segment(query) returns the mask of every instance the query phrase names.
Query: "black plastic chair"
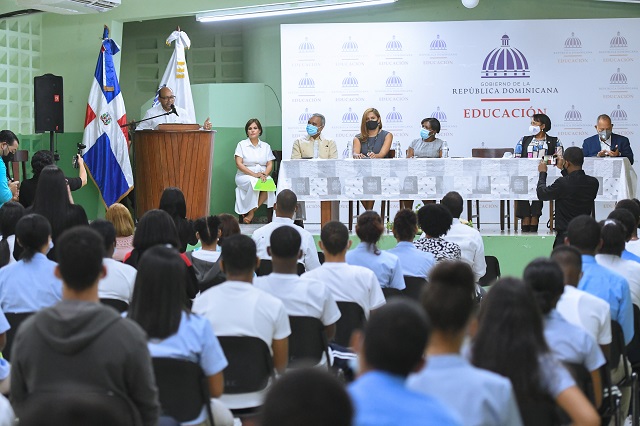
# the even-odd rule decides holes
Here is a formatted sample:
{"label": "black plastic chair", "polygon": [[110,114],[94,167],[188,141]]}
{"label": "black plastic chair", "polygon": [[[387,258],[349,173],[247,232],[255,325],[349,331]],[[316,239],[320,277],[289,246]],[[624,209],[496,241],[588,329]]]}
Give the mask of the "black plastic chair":
{"label": "black plastic chair", "polygon": [[5,313],[5,316],[11,328],[6,332],[6,343],[4,348],[2,351],[3,358],[9,361],[11,357],[12,343],[21,323],[29,317],[35,313],[33,311],[28,313]]}
{"label": "black plastic chair", "polygon": [[341,317],[336,324],[336,334],[334,339],[335,343],[345,347],[349,346],[351,336],[354,330],[362,328],[366,321],[365,314],[361,306],[353,302],[348,302],[340,301],[336,303],[341,313]]}
{"label": "black plastic chair", "polygon": [[562,424],[558,413],[557,405],[550,397],[548,400],[530,401],[518,404],[521,416],[524,426],[559,426]]}
{"label": "black plastic chair", "polygon": [[289,316],[289,320],[291,329],[291,334],[288,339],[289,343],[289,355],[288,368],[312,367],[320,363],[324,354],[328,368],[330,368],[327,338],[325,332],[325,326],[318,318],[301,316]]}
{"label": "black plastic chair", "polygon": [[321,265],[324,264],[325,260],[325,256],[324,252],[320,251],[318,251],[318,255],[319,261]]}
{"label": "black plastic chair", "polygon": [[410,298],[419,301],[422,293],[426,287],[428,283],[426,279],[419,277],[408,276],[404,276],[404,279],[406,287],[403,293]]}
{"label": "black plastic chair", "polygon": [[385,300],[389,301],[391,299],[397,297],[403,297],[404,295],[402,291],[397,289],[388,287],[383,287],[382,290]]}
{"label": "black plastic chair", "polygon": [[67,389],[59,392],[37,392],[30,394],[23,403],[14,407],[21,426],[79,425],[106,426],[128,426],[141,425],[142,423],[139,413],[125,400],[113,392],[71,391]]}
{"label": "black plastic chair", "polygon": [[[259,267],[256,270],[256,276],[262,276],[269,275],[272,271],[273,268],[272,261],[267,259],[261,259]],[[297,274],[302,275],[305,271],[305,266],[301,263],[297,263]]]}
{"label": "black plastic chair", "polygon": [[485,256],[486,266],[486,272],[484,276],[480,278],[479,283],[482,287],[490,286],[496,282],[501,276],[500,266],[497,257],[493,256]]}
{"label": "black plastic chair", "polygon": [[113,308],[119,312],[122,313],[127,311],[129,307],[129,305],[127,302],[117,299],[104,298],[100,298],[100,302],[105,305]]}
{"label": "black plastic chair", "polygon": [[[631,397],[632,419],[637,419],[638,378],[637,374],[633,373],[628,367],[626,360],[628,359],[623,330],[621,326],[617,321],[611,320],[612,336],[612,341],[610,345],[610,356],[611,362],[610,366],[611,370],[615,369],[618,365],[621,355],[624,360],[622,364],[624,369],[624,377],[617,383],[611,383],[619,388],[629,387],[631,390]],[[620,406],[618,403],[615,415],[616,419],[616,424],[621,424],[627,414],[620,411]]]}
{"label": "black plastic chair", "polygon": [[640,370],[640,309],[637,305],[633,304],[634,328],[634,335],[631,341],[627,346],[627,353],[629,361],[631,364],[634,371]]}
{"label": "black plastic chair", "polygon": [[205,405],[210,424],[213,424],[213,416],[211,411],[208,379],[204,374],[200,366],[192,361],[170,358],[152,358],[153,367],[158,390],[160,403],[163,414],[170,416],[180,422],[185,422],[196,419]]}
{"label": "black plastic chair", "polygon": [[275,377],[271,352],[267,344],[261,338],[246,336],[217,336],[229,364],[224,371],[225,394],[239,394],[255,392],[265,389],[269,385],[269,381]]}

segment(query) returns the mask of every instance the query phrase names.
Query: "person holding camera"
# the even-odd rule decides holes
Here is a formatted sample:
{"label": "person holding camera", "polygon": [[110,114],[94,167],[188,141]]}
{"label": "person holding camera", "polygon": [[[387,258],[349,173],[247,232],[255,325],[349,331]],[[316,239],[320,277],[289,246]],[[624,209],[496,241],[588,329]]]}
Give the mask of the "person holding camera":
{"label": "person holding camera", "polygon": [[[19,197],[18,201],[26,208],[32,205],[35,197],[36,190],[40,175],[44,167],[55,164],[54,157],[50,150],[40,150],[35,153],[31,160],[31,164],[33,173],[33,177],[25,180],[21,183]],[[84,161],[81,155],[77,154],[74,158],[74,167],[77,163],[79,175],[78,177],[66,177],[68,187],[70,191],[75,191],[81,188],[87,184],[87,172],[84,166]]]}

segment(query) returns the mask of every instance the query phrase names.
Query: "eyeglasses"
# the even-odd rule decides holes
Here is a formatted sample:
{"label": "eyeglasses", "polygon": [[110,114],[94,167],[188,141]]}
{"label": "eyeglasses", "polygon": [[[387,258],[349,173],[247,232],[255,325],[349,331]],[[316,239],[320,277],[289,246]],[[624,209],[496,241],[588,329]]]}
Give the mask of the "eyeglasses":
{"label": "eyeglasses", "polygon": [[175,100],[176,98],[176,96],[168,96],[164,97],[160,96],[159,98],[165,100]]}

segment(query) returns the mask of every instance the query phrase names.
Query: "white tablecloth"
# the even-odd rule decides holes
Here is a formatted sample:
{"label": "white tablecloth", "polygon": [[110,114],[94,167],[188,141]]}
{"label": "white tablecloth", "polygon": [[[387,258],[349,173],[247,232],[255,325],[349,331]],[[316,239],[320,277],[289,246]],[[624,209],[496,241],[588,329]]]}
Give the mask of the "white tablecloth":
{"label": "white tablecloth", "polygon": [[[536,187],[539,175],[537,170],[539,159],[485,159],[481,158],[403,159],[318,160],[282,160],[278,182],[278,190],[292,189],[301,201],[356,200],[405,200],[441,199],[448,191],[458,191],[464,199],[487,201],[499,199],[522,200],[537,200]],[[637,175],[627,158],[585,158],[584,169],[586,174],[596,177],[600,183],[597,201],[614,201],[627,198],[636,198]],[[551,184],[561,173],[555,166],[548,166],[547,186]]]}

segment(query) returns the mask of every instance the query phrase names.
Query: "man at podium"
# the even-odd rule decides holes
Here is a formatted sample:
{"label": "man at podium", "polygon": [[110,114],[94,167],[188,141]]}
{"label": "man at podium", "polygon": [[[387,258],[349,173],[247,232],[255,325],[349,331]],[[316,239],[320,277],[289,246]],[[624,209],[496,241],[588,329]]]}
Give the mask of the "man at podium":
{"label": "man at podium", "polygon": [[[158,97],[159,104],[148,109],[145,114],[143,120],[153,117],[152,119],[139,123],[136,130],[156,129],[158,125],[168,123],[182,123],[189,124],[190,120],[190,115],[186,110],[174,104],[176,98],[171,88],[165,86],[160,89]],[[212,126],[208,117],[203,126],[203,130],[211,130]]]}

